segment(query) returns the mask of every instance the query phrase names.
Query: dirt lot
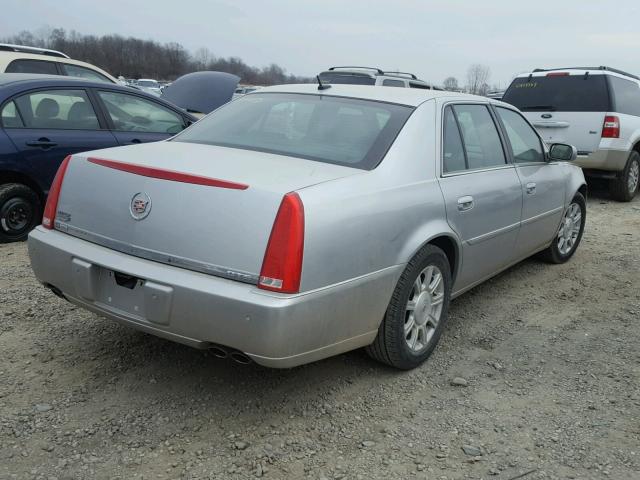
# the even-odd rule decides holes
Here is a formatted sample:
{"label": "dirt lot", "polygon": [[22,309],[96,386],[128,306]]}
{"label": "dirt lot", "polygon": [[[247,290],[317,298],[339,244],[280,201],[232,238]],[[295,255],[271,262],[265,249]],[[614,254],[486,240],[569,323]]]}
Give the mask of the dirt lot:
{"label": "dirt lot", "polygon": [[[284,372],[234,364],[208,354],[130,330],[65,303],[37,284],[30,269],[25,244],[0,245],[0,478],[184,478],[439,479],[640,479],[640,198],[630,204],[614,203],[598,192],[590,198],[587,229],[581,246],[571,263],[556,267],[530,259],[453,302],[448,327],[431,360],[414,372],[400,373],[376,364],[359,351]],[[464,378],[468,386],[451,384],[456,376]]]}

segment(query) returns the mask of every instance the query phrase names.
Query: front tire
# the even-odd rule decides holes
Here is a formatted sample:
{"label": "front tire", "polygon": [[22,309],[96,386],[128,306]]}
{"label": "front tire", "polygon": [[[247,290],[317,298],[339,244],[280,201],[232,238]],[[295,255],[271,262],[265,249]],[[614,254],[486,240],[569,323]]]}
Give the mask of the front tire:
{"label": "front tire", "polygon": [[427,245],[419,251],[407,265],[398,282],[374,343],[366,348],[367,353],[373,358],[396,368],[406,370],[417,367],[429,357],[437,344],[447,320],[452,286],[451,267],[445,254],[441,249],[432,245]]}
{"label": "front tire", "polygon": [[551,263],[559,264],[567,262],[574,254],[577,249],[582,237],[586,220],[586,202],[584,196],[577,192],[564,214],[558,231],[552,243],[542,254],[543,259]]}
{"label": "front tire", "polygon": [[624,170],[618,174],[616,178],[610,181],[610,191],[611,195],[615,200],[623,202],[628,202],[632,200],[638,190],[640,182],[640,153],[636,151],[632,151],[630,155]]}
{"label": "front tire", "polygon": [[39,224],[41,216],[41,204],[38,195],[30,188],[22,184],[12,183],[8,184],[0,185],[0,243],[7,243],[25,240],[32,229]]}

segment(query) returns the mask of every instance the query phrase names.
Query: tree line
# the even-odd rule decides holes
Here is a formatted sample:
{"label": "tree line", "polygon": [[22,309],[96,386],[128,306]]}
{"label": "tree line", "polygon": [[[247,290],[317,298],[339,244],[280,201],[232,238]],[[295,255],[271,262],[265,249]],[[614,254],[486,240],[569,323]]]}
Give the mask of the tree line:
{"label": "tree line", "polygon": [[26,31],[1,39],[0,43],[7,43],[53,49],[64,52],[72,58],[88,62],[101,68],[115,76],[122,76],[126,78],[153,78],[161,80],[173,80],[184,74],[200,70],[223,71],[240,76],[242,84],[269,85],[287,83],[305,83],[313,80],[308,78],[287,74],[286,70],[277,64],[272,64],[261,68],[248,65],[238,57],[218,57],[206,48],[202,48],[192,54],[180,44],[175,42],[163,43],[131,37],[124,37],[116,34],[99,36],[82,34],[74,31],[67,32],[59,27],[44,33],[37,33]]}

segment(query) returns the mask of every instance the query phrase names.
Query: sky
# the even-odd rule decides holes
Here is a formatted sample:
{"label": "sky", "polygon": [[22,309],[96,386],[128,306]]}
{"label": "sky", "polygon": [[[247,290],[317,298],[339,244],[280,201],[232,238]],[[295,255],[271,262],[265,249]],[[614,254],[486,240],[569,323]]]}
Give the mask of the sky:
{"label": "sky", "polygon": [[534,68],[605,65],[640,74],[640,1],[544,0],[529,1],[507,0],[464,1],[460,0],[368,0],[132,0],[1,0],[0,37],[21,31],[60,27],[86,34],[117,34],[165,42],[178,42],[192,52],[204,46],[220,57],[237,56],[254,67],[276,63],[295,75],[313,76],[332,65],[360,65],[412,72],[422,79],[438,84],[451,75],[464,85],[468,67],[476,62],[490,67],[490,84],[507,87],[514,75]]}

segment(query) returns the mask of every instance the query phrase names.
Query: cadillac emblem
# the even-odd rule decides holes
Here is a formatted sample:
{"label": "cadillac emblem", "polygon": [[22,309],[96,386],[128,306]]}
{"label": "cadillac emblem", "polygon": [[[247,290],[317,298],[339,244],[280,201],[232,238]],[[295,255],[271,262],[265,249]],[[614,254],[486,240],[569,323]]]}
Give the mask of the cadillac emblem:
{"label": "cadillac emblem", "polygon": [[147,193],[143,192],[139,192],[134,195],[131,200],[130,207],[130,212],[132,216],[135,220],[142,220],[148,216],[151,210],[151,199]]}

